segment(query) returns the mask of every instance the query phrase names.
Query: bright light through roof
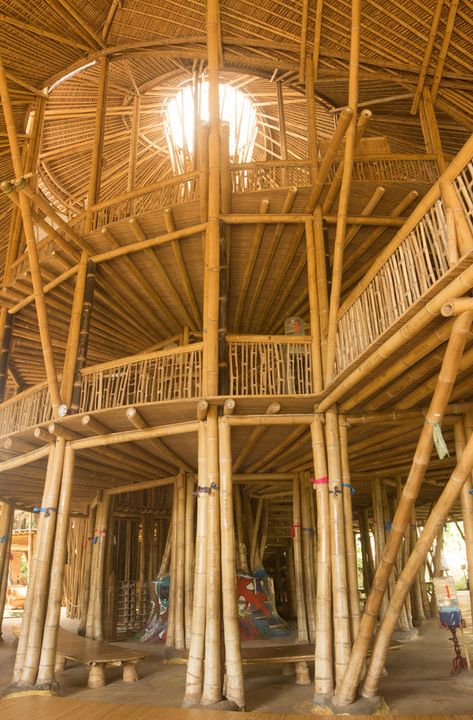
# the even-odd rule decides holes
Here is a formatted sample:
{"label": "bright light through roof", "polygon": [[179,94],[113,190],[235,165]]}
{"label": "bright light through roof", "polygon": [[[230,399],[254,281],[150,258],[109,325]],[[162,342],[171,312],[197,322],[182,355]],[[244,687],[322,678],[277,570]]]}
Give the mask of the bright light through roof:
{"label": "bright light through roof", "polygon": [[[247,161],[251,158],[256,132],[256,112],[251,101],[247,95],[229,85],[220,84],[219,88],[220,104],[220,116],[221,120],[229,123],[229,129],[230,155],[241,162]],[[194,150],[194,94],[191,86],[187,85],[167,103],[166,120],[168,138],[175,147],[192,154]],[[209,87],[208,82],[201,82],[200,87],[200,119],[206,122],[209,120],[208,101]]]}

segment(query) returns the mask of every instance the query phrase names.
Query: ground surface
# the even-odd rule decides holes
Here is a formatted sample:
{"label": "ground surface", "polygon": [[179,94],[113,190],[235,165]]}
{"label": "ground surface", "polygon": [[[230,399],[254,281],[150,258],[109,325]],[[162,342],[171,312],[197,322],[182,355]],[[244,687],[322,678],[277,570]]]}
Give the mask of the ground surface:
{"label": "ground surface", "polygon": [[[449,674],[453,651],[448,631],[439,628],[436,621],[426,621],[420,631],[419,636],[404,645],[401,649],[391,653],[387,663],[388,675],[382,678],[380,689],[393,714],[473,714],[473,680],[469,679],[469,688],[464,683],[465,678],[451,678]],[[179,707],[182,701],[185,677],[185,666],[162,663],[163,645],[126,642],[124,646],[145,650],[149,657],[138,665],[141,680],[133,684],[122,683],[120,668],[106,668],[107,686],[97,690],[87,689],[87,673],[84,666],[72,666],[58,674],[62,696],[113,703],[137,703],[156,706]],[[296,686],[291,677],[282,676],[282,665],[253,666],[244,667],[247,697],[247,710],[254,711],[297,713],[309,713],[312,705],[313,686]],[[15,652],[11,628],[19,625],[19,619],[4,620],[4,643],[0,645],[0,690],[10,682]],[[470,614],[467,608],[467,593],[461,593],[461,600],[468,626],[465,632],[472,661],[473,657],[473,637]],[[64,619],[63,624],[66,629],[72,630],[75,624]]]}

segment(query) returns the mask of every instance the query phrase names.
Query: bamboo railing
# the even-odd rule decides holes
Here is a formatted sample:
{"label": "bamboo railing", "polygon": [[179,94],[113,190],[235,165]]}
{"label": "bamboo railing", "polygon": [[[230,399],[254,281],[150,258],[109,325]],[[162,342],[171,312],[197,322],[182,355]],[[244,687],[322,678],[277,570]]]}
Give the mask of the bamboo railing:
{"label": "bamboo railing", "polygon": [[[445,275],[450,266],[446,207],[437,182],[423,202],[423,215],[418,207],[390,243],[391,252],[382,254],[382,261],[376,260],[366,278],[346,299],[339,311],[336,351],[336,374],[338,375],[359,358],[364,351],[392,326]],[[450,179],[461,203],[466,218],[473,231],[473,161],[470,161]]]}
{"label": "bamboo railing", "polygon": [[284,395],[296,395],[313,394],[314,388],[310,336],[257,336],[227,335],[227,340],[229,371],[229,394],[239,396]]}
{"label": "bamboo railing", "polygon": [[47,384],[45,381],[43,384],[34,386],[11,398],[0,405],[0,436],[8,435],[13,432],[19,431],[38,424],[50,421],[52,418],[52,407]]}
{"label": "bamboo railing", "polygon": [[139,356],[134,356],[87,368],[81,371],[82,377],[79,412],[88,412],[121,406],[164,401],[188,399],[198,397],[201,393],[202,343],[190,345]]}

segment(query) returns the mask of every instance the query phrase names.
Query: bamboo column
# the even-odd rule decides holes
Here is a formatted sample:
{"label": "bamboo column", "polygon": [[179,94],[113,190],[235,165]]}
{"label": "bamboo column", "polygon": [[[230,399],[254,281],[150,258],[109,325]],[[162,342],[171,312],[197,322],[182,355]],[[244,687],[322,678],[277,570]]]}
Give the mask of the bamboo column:
{"label": "bamboo column", "polygon": [[362,689],[363,696],[372,698],[376,693],[378,684],[389,648],[390,638],[395,627],[400,610],[411,585],[425,560],[434,539],[444,524],[453,505],[457,500],[466,481],[473,468],[473,438],[470,438],[455,468],[431,512],[397,583],[387,611],[377,634],[367,674]]}
{"label": "bamboo column", "polygon": [[223,614],[223,623],[225,650],[226,676],[225,692],[227,699],[241,709],[246,706],[240,640],[240,631],[237,606],[236,571],[235,554],[235,537],[232,478],[231,426],[224,417],[219,420],[220,497],[221,537],[222,546],[221,554]]}
{"label": "bamboo column", "polygon": [[[375,555],[376,567],[378,567],[385,547],[385,538],[381,491],[381,482],[379,478],[373,478],[371,485],[374,527],[375,549]],[[386,593],[380,607],[380,616],[383,617],[388,603],[388,598]]]}
{"label": "bamboo column", "polygon": [[349,658],[351,646],[351,633],[348,597],[346,556],[345,535],[345,523],[343,511],[342,480],[337,410],[332,408],[325,413],[326,423],[326,438],[329,486],[330,531],[331,541],[332,586],[333,604],[335,679],[337,683],[342,679]]}
{"label": "bamboo column", "polygon": [[339,416],[339,430],[341,457],[342,483],[343,493],[343,507],[345,523],[345,538],[348,590],[352,638],[353,642],[358,632],[361,614],[360,609],[360,602],[358,588],[358,573],[355,537],[353,528],[352,495],[354,491],[351,481],[349,465],[348,446],[348,435],[347,422],[345,416]]}
{"label": "bamboo column", "polygon": [[194,497],[193,493],[194,487],[194,479],[191,475],[186,477],[185,523],[185,563],[184,578],[185,594],[184,605],[185,627],[185,644],[186,648],[190,647],[191,630],[192,622],[193,594],[194,570]]}
{"label": "bamboo column", "polygon": [[168,616],[165,647],[175,648],[176,613],[177,579],[177,546],[178,542],[177,531],[178,504],[177,481],[173,485],[173,496],[171,522],[170,526],[172,530],[170,550],[170,578],[168,602]]}
{"label": "bamboo column", "polygon": [[14,508],[13,504],[7,502],[3,502],[0,517],[0,642],[2,638],[2,624],[5,604],[8,579],[10,556],[11,539],[13,526],[14,514]]}
{"label": "bamboo column", "polygon": [[[461,494],[461,506],[465,539],[469,585],[470,604],[473,618],[473,499],[472,488],[473,490],[472,476],[470,475],[463,488]],[[470,412],[465,414],[464,419],[464,438],[461,440],[468,439],[473,435],[473,414]],[[463,448],[460,444],[460,451],[463,452]],[[457,442],[457,435],[454,440]]]}
{"label": "bamboo column", "polygon": [[218,344],[219,326],[220,236],[220,144],[219,121],[219,33],[220,25],[218,0],[207,0],[207,37],[209,100],[209,142],[208,225],[206,239],[204,283],[203,334],[204,341],[203,356],[203,396],[216,396],[218,392]]}
{"label": "bamboo column", "polygon": [[81,326],[81,321],[86,287],[88,258],[85,252],[82,252],[76,279],[76,280],[70,320],[68,337],[63,372],[63,378],[61,388],[61,396],[64,403],[68,408],[71,404],[79,346]]}
{"label": "bamboo column", "polygon": [[76,413],[79,409],[82,383],[82,377],[80,371],[86,366],[89,337],[91,317],[92,312],[96,274],[95,269],[95,263],[89,260],[87,264],[86,276],[86,280],[82,302],[78,344],[76,351],[76,361],[74,370],[72,391],[70,397],[71,413]]}
{"label": "bamboo column", "polygon": [[93,505],[89,506],[88,519],[87,517],[86,543],[84,563],[84,567],[82,576],[81,605],[80,621],[78,631],[78,635],[84,636],[86,633],[87,616],[90,598],[90,590],[92,563],[92,551],[93,547],[92,542],[96,519],[97,502]]}
{"label": "bamboo column", "polygon": [[367,600],[360,624],[360,630],[352,650],[348,667],[335,699],[337,706],[344,706],[352,702],[355,696],[369,645],[373,635],[378,614],[391,573],[425,473],[433,447],[433,431],[434,423],[441,423],[458,370],[467,337],[470,329],[472,317],[472,313],[464,313],[456,318],[441,367],[437,383],[415,452],[410,473],[402,491],[381,561],[376,571],[370,594]]}
{"label": "bamboo column", "polygon": [[356,140],[357,120],[358,88],[358,78],[360,43],[361,5],[361,0],[352,0],[351,7],[351,30],[349,76],[348,99],[348,106],[352,112],[352,118],[346,134],[343,171],[341,183],[334,248],[332,279],[330,298],[327,347],[326,372],[326,382],[330,382],[334,378],[335,368],[335,354],[337,329],[338,325],[337,320],[340,300],[342,281],[343,259],[348,209],[350,193]]}
{"label": "bamboo column", "polygon": [[64,568],[66,558],[67,538],[68,533],[74,469],[74,450],[68,446],[65,450],[61,488],[57,516],[53,558],[52,563],[47,612],[45,620],[40,658],[36,686],[40,689],[49,689],[54,690],[54,672],[58,633],[60,620],[61,604],[63,592]]}
{"label": "bamboo column", "polygon": [[234,502],[236,522],[236,526],[238,545],[238,570],[246,574],[250,572],[249,570],[246,545],[245,540],[245,534],[243,520],[243,514],[241,496],[241,490],[239,485],[234,485]]}
{"label": "bamboo column", "polygon": [[300,488],[301,526],[302,540],[302,549],[304,588],[308,632],[310,642],[315,642],[316,610],[315,602],[316,596],[315,574],[314,573],[315,565],[313,553],[313,534],[315,534],[315,528],[312,524],[309,505],[307,473],[299,473]]}
{"label": "bamboo column", "polygon": [[374,564],[372,554],[369,526],[368,512],[366,508],[358,510],[358,520],[360,531],[360,540],[362,549],[363,559],[364,588],[366,595],[370,592],[374,571]]}
{"label": "bamboo column", "polygon": [[317,568],[316,623],[315,661],[314,684],[314,700],[316,704],[333,695],[334,683],[332,663],[333,654],[332,647],[332,601],[331,578],[331,548],[328,479],[324,431],[321,416],[316,414],[311,424],[311,435],[312,449],[315,473],[314,486],[316,494],[317,516]]}
{"label": "bamboo column", "polygon": [[184,598],[185,592],[184,588],[185,574],[185,479],[184,473],[180,473],[177,477],[176,485],[177,497],[176,540],[176,567],[172,569],[175,576],[176,587],[174,596],[175,602],[175,649],[183,649],[185,645],[184,612]]}
{"label": "bamboo column", "polygon": [[[276,81],[277,102],[280,142],[280,154],[281,160],[287,160],[287,137],[284,102],[283,95],[283,87],[282,82]],[[282,172],[283,187],[288,185],[287,167],[284,166]]]}
{"label": "bamboo column", "polygon": [[185,694],[183,706],[199,703],[201,699],[203,686],[203,666],[205,646],[206,613],[207,593],[207,523],[209,495],[200,489],[207,486],[207,430],[205,421],[199,421],[198,434],[198,478],[197,501],[197,519],[195,549],[195,559],[193,605],[190,642],[186,678]]}
{"label": "bamboo column", "polygon": [[109,56],[104,54],[99,61],[99,68],[98,91],[93,142],[92,149],[91,170],[87,198],[87,208],[84,230],[86,234],[93,229],[93,211],[89,209],[99,201],[101,173],[102,169],[106,108],[107,104],[108,82]]}
{"label": "bamboo column", "polygon": [[208,490],[207,511],[207,595],[206,612],[204,680],[202,698],[202,704],[207,705],[220,701],[222,696],[221,636],[221,616],[220,521],[218,486],[219,474],[218,459],[218,433],[217,406],[213,405],[208,409],[207,422],[207,486]]}
{"label": "bamboo column", "polygon": [[300,506],[301,500],[301,492],[299,479],[296,475],[293,480],[293,523],[291,532],[293,540],[296,598],[297,608],[297,642],[302,643],[307,643],[309,638],[308,633],[307,621],[306,600],[304,589],[304,583],[302,557],[301,537],[302,533],[301,516],[301,510]]}
{"label": "bamboo column", "polygon": [[[442,562],[441,564],[444,536],[444,527],[439,528],[436,538],[435,553],[433,559],[433,575],[432,579],[436,577],[441,577],[442,573]],[[436,599],[435,588],[433,587],[430,605],[430,612],[433,617],[438,617],[438,608]]]}
{"label": "bamboo column", "polygon": [[[27,645],[21,672],[21,683],[30,686],[35,684],[39,662],[48,595],[50,570],[56,523],[56,516],[62,475],[65,446],[65,440],[58,437],[51,455],[52,459],[48,466],[38,526],[33,589],[32,607],[30,619]],[[20,650],[19,642],[17,657]]]}
{"label": "bamboo column", "polygon": [[[37,315],[39,332],[49,390],[54,411],[58,408],[61,402],[54,356],[52,348],[46,305],[42,282],[41,274],[30,206],[27,197],[20,191],[19,200],[26,242]],[[18,182],[23,178],[23,167],[16,129],[14,116],[10,100],[8,85],[2,60],[0,57],[0,92],[14,171]]]}

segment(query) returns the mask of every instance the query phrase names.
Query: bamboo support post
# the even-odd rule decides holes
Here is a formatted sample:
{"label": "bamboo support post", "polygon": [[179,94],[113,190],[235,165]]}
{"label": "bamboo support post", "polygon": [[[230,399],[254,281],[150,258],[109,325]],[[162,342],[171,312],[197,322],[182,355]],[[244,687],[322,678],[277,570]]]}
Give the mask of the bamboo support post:
{"label": "bamboo support post", "polygon": [[94,132],[94,139],[92,147],[92,154],[91,167],[87,199],[87,207],[85,223],[85,234],[93,229],[93,212],[90,208],[97,203],[99,199],[101,175],[102,173],[103,151],[105,128],[105,121],[107,104],[108,84],[109,57],[105,55],[100,59],[99,66],[99,75],[97,95],[97,102]]}
{"label": "bamboo support post", "polygon": [[207,705],[220,701],[222,694],[221,639],[221,568],[219,495],[218,482],[219,478],[218,463],[218,431],[217,406],[213,405],[209,407],[207,419],[207,459],[206,463],[208,495],[207,504],[207,593],[205,639],[205,659],[202,704]]}
{"label": "bamboo support post", "polygon": [[86,542],[86,546],[83,573],[82,577],[81,606],[80,621],[78,631],[79,635],[84,636],[86,632],[87,615],[90,599],[90,591],[92,564],[92,554],[93,546],[92,542],[96,520],[97,505],[90,505],[87,519]]}
{"label": "bamboo support post", "polygon": [[[195,560],[192,617],[190,643],[186,677],[184,706],[200,702],[203,688],[203,668],[205,649],[207,586],[207,539],[208,493],[197,491],[197,518],[195,548]],[[207,434],[206,421],[200,420],[198,428],[198,488],[207,487]]]}
{"label": "bamboo support post", "polygon": [[14,516],[14,507],[12,503],[4,502],[1,503],[0,526],[0,642],[2,637],[2,624],[4,612],[9,570],[11,540]]}
{"label": "bamboo support post", "polygon": [[308,630],[310,642],[315,642],[316,614],[316,603],[315,564],[313,554],[313,536],[315,533],[315,529],[312,524],[309,505],[308,489],[307,473],[299,473],[300,493],[301,525],[302,556],[303,566],[304,590]]}
{"label": "bamboo support post", "polygon": [[183,474],[179,474],[176,482],[177,504],[176,529],[176,567],[172,569],[175,576],[176,587],[175,596],[175,644],[176,649],[183,649],[185,645],[184,605],[185,589],[185,506],[186,502],[185,495],[185,478]]}
{"label": "bamboo support post", "polygon": [[296,597],[297,609],[297,642],[302,643],[307,643],[309,639],[307,620],[306,599],[304,584],[302,557],[302,549],[301,538],[302,534],[301,513],[300,501],[301,501],[300,479],[296,476],[293,481],[293,491],[292,495],[293,507],[293,521],[292,530],[295,578]]}
{"label": "bamboo support post", "polygon": [[345,523],[345,537],[347,572],[348,590],[350,613],[352,640],[354,641],[358,632],[360,620],[360,602],[358,588],[358,580],[357,557],[353,525],[352,496],[354,493],[354,489],[351,483],[348,448],[348,428],[345,416],[339,416],[339,428],[343,497],[343,507]]}
{"label": "bamboo support post", "polygon": [[240,709],[245,709],[245,696],[240,641],[240,632],[237,603],[235,548],[235,535],[232,479],[231,427],[225,418],[220,418],[219,423],[220,495],[221,541],[222,594],[223,604],[222,613],[225,650],[226,673],[225,694],[228,700],[236,705]]}
{"label": "bamboo support post", "polygon": [[186,476],[186,483],[185,510],[185,559],[184,582],[185,593],[184,606],[185,634],[185,645],[188,649],[190,645],[192,619],[193,597],[194,567],[194,493],[194,480],[193,476]]}
{"label": "bamboo support post", "polygon": [[61,488],[57,512],[56,531],[54,542],[54,551],[52,561],[47,611],[45,619],[41,651],[36,686],[42,689],[45,686],[51,688],[54,681],[54,673],[58,633],[63,592],[64,572],[66,557],[67,542],[74,470],[74,450],[69,446],[65,448]]}
{"label": "bamboo support post", "polygon": [[172,512],[170,525],[172,529],[170,552],[170,577],[168,607],[168,615],[165,646],[171,648],[176,648],[176,622],[177,600],[177,581],[178,571],[177,567],[178,539],[177,525],[178,521],[178,508],[177,477],[173,489]]}
{"label": "bamboo support post", "polygon": [[315,657],[314,698],[315,704],[322,698],[331,697],[334,687],[334,683],[332,663],[333,654],[332,645],[332,600],[331,577],[331,552],[330,519],[327,463],[325,438],[321,415],[315,415],[311,425],[311,441],[315,474],[314,483],[314,488],[316,495],[317,517],[317,563],[316,628]]}
{"label": "bamboo support post", "polygon": [[400,610],[411,585],[425,560],[434,539],[442,528],[455,501],[459,498],[461,491],[473,468],[473,438],[470,437],[455,468],[430,514],[418,539],[416,546],[413,550],[397,582],[385,616],[378,631],[367,673],[362,690],[363,697],[371,697],[376,693],[378,684],[387,654],[392,633],[395,628]]}
{"label": "bamboo support post", "polygon": [[339,434],[337,413],[335,409],[330,409],[326,414],[326,441],[329,484],[328,486],[330,518],[331,550],[332,582],[334,634],[334,658],[336,683],[340,681],[346,668],[350,654],[351,644],[351,634],[347,580],[345,533],[345,523],[343,511],[342,481]]}
{"label": "bamboo support post", "polygon": [[376,571],[371,591],[366,603],[360,625],[360,629],[353,648],[347,669],[336,695],[336,704],[343,707],[353,701],[361,674],[368,647],[372,637],[377,617],[398,551],[412,512],[430,457],[434,443],[433,438],[434,423],[441,423],[457,373],[472,320],[471,313],[465,313],[456,319],[439,374],[437,383],[415,452],[410,473],[402,491],[383,554]]}

